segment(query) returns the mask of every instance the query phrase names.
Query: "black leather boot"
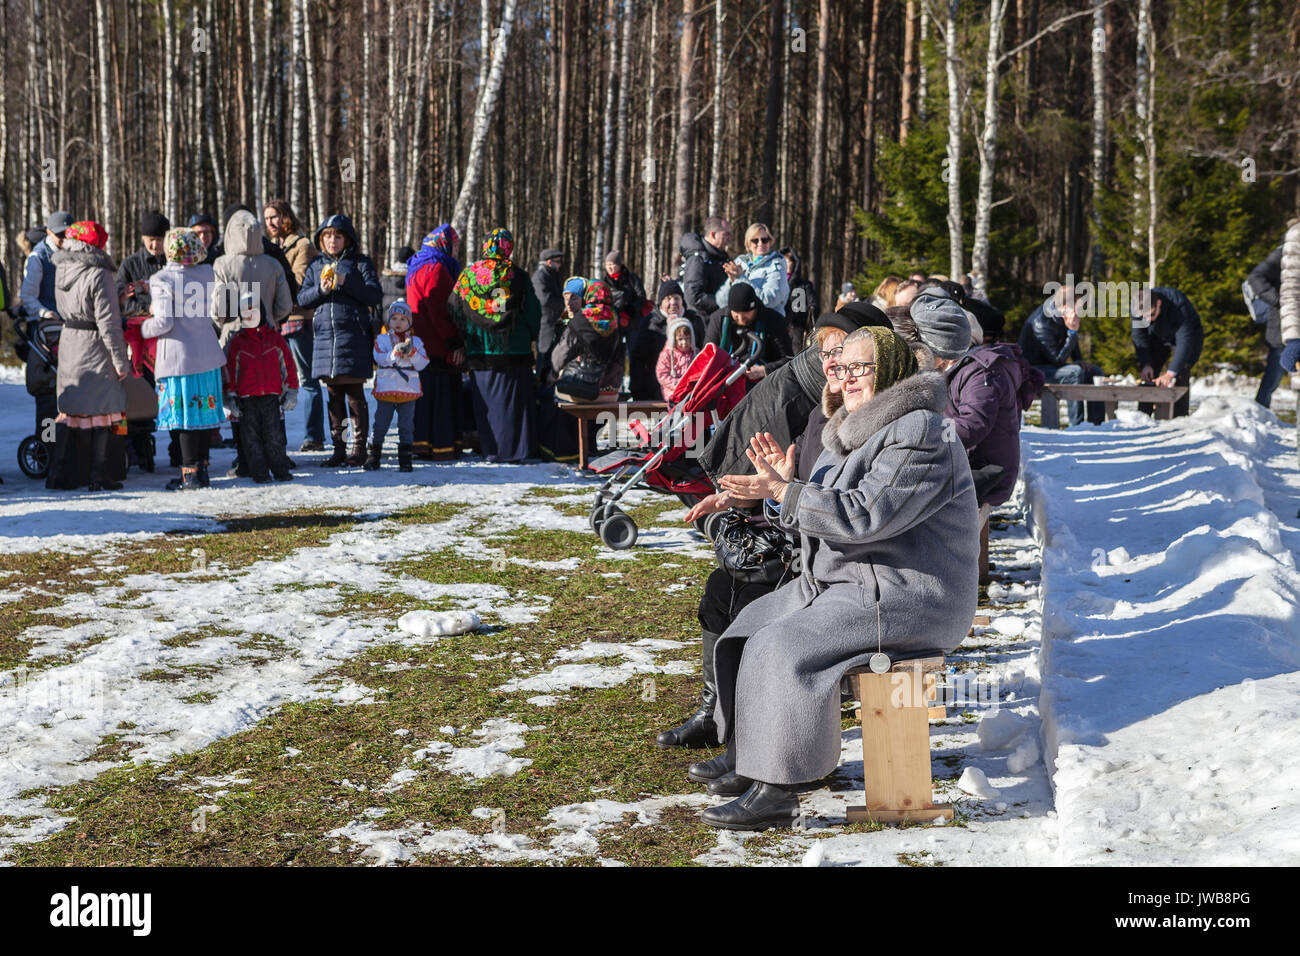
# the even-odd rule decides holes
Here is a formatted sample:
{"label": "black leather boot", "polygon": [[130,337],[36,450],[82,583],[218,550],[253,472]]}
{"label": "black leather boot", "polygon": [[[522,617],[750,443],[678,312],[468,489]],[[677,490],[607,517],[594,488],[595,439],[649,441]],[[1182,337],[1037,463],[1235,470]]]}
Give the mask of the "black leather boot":
{"label": "black leather boot", "polygon": [[333,452],[331,457],[319,463],[321,467],[339,467],[345,464],[347,457],[343,440],[341,433],[333,435]]}
{"label": "black leather boot", "polygon": [[661,748],[683,747],[690,748],[713,747],[720,743],[713,714],[717,699],[714,665],[713,650],[719,635],[705,631],[702,635],[702,658],[703,686],[700,708],[681,725],[660,733],[656,739],[656,744]]}
{"label": "black leather boot", "polygon": [[734,735],[725,752],[705,761],[693,763],[688,767],[688,776],[695,781],[707,784],[733,773],[736,767],[736,756]]}
{"label": "black leather boot", "polygon": [[107,459],[110,431],[109,427],[99,427],[91,429],[91,460],[88,491],[113,490],[119,490],[123,488],[123,484],[107,477]]}
{"label": "black leather boot", "polygon": [[722,829],[752,831],[764,830],[774,827],[789,827],[800,814],[800,804],[797,794],[780,786],[755,780],[751,787],[737,799],[721,806],[708,808],[701,812],[701,819],[707,824]]}
{"label": "black leather boot", "polygon": [[398,450],[399,472],[413,472],[412,455],[412,446],[408,444],[403,444],[399,443]]}
{"label": "black leather boot", "polygon": [[756,781],[740,775],[733,769],[724,776],[715,779],[707,784],[706,789],[710,795],[734,797],[744,794]]}
{"label": "black leather boot", "polygon": [[381,446],[372,443],[369,447],[369,452],[362,467],[366,470],[378,470],[381,466]]}

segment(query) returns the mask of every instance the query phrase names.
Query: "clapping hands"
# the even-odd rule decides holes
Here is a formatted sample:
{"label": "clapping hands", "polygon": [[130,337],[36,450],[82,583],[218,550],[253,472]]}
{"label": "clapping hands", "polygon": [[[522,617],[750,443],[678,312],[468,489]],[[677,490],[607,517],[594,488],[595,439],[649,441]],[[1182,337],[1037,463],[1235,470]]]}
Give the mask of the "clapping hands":
{"label": "clapping hands", "polygon": [[746,455],[757,471],[754,475],[728,475],[720,478],[719,483],[724,490],[738,497],[753,499],[769,498],[778,502],[782,501],[786,490],[795,470],[796,446],[792,444],[783,452],[771,433],[759,433],[752,438]]}

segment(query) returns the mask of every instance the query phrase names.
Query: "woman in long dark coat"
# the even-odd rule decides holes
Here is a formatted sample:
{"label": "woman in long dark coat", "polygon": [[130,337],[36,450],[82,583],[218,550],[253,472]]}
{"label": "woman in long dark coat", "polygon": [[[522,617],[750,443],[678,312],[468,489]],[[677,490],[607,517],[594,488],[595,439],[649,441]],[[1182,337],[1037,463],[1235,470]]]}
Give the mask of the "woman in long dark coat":
{"label": "woman in long dark coat", "polygon": [[774,500],[779,506],[779,525],[800,534],[804,568],[799,580],[749,604],[718,639],[713,656],[719,695],[714,717],[728,752],[691,767],[691,778],[708,782],[731,776],[726,792],[741,792],[737,800],[702,812],[704,821],[719,828],[753,830],[789,824],[800,810],[794,786],[823,777],[837,766],[840,752],[839,685],[844,673],[880,651],[896,660],[952,651],[964,637],[977,603],[978,517],[971,473],[961,444],[944,440],[946,389],[940,373],[916,373],[916,359],[894,332],[871,326],[846,338],[836,375],[843,379],[844,404],[822,430],[824,449],[810,482],[794,480],[793,446],[785,452],[755,436],[755,475],[723,477],[721,487],[743,497]]}

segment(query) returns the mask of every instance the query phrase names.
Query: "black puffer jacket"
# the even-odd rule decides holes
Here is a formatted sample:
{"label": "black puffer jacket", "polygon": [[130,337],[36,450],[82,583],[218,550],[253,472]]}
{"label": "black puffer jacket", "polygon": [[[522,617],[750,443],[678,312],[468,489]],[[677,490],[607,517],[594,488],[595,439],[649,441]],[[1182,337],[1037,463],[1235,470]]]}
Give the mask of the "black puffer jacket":
{"label": "black puffer jacket", "polygon": [[1082,363],[1082,354],[1076,336],[1069,336],[1063,320],[1048,316],[1044,311],[1045,303],[1034,310],[1024,324],[1019,337],[1019,345],[1026,361],[1033,366],[1059,366]]}
{"label": "black puffer jacket", "polygon": [[712,315],[718,309],[715,294],[727,277],[723,266],[728,260],[726,253],[707,242],[696,233],[686,233],[679,242],[679,250],[683,260],[679,275],[687,309],[705,317]]}
{"label": "black puffer jacket", "polygon": [[747,474],[753,470],[746,456],[750,440],[757,431],[770,432],[783,449],[789,446],[808,427],[810,414],[820,403],[825,380],[820,357],[816,348],[809,347],[783,366],[756,383],[741,401],[718,426],[712,438],[700,454],[700,464],[714,481],[726,474]]}
{"label": "black puffer jacket", "polygon": [[1269,317],[1265,330],[1266,343],[1271,347],[1278,348],[1283,346],[1280,321],[1280,304],[1281,270],[1284,245],[1280,243],[1272,252],[1253,269],[1246,280],[1255,296],[1269,305]]}

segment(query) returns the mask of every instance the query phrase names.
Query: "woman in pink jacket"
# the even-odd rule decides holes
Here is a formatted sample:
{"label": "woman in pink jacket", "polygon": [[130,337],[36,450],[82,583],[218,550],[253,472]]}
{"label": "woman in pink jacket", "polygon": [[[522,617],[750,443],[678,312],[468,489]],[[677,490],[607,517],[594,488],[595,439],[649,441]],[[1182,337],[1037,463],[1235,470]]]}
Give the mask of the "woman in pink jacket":
{"label": "woman in pink jacket", "polygon": [[697,353],[693,327],[691,321],[683,316],[671,321],[667,330],[667,339],[659,357],[656,368],[656,374],[665,401],[670,401],[674,390]]}

